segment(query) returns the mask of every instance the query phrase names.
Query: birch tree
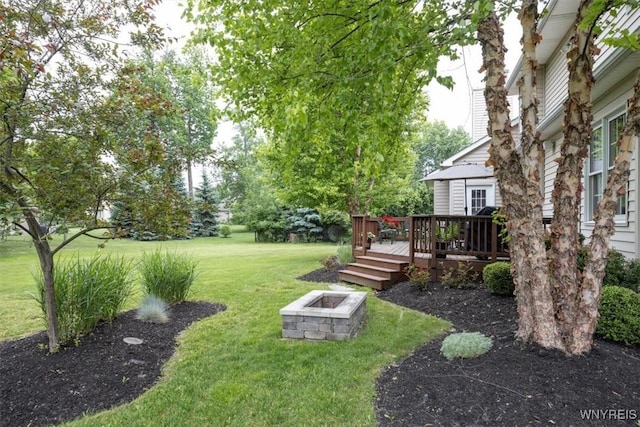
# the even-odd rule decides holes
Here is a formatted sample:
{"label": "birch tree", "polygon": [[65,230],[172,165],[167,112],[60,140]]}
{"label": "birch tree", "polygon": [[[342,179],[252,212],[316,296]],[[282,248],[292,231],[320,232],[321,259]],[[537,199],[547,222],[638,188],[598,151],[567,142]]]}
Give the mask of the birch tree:
{"label": "birch tree", "polygon": [[[572,27],[567,61],[568,77],[561,153],[552,192],[553,216],[550,228],[551,249],[546,251],[542,216],[541,167],[544,161],[544,152],[537,128],[536,72],[537,68],[536,47],[540,41],[537,25],[539,18],[537,0],[527,0],[520,3],[519,16],[522,27],[523,62],[520,89],[521,147],[517,148],[512,136],[505,84],[503,31],[493,2],[483,3],[478,28],[478,38],[482,45],[486,78],[485,97],[489,114],[489,128],[491,143],[489,163],[494,166],[508,220],[507,226],[511,237],[510,248],[519,317],[517,338],[574,355],[590,352],[598,316],[598,309],[610,236],[615,232],[613,219],[618,195],[625,194],[635,142],[634,135],[640,134],[640,73],[634,88],[634,94],[628,103],[627,121],[618,141],[618,156],[595,215],[595,226],[589,244],[589,256],[583,272],[578,267],[580,208],[582,198],[584,161],[588,154],[592,131],[592,112],[591,93],[594,82],[593,71],[594,57],[600,52],[594,41],[600,32],[599,25],[607,14],[615,14],[620,7],[630,7],[630,2],[603,2],[584,0],[580,2]],[[620,46],[632,47],[633,43]]]}

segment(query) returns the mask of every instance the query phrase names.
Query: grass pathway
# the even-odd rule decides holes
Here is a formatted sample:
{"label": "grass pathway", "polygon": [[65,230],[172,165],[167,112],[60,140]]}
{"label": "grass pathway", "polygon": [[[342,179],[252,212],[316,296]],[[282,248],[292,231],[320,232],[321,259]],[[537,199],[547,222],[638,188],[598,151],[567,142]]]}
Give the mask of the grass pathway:
{"label": "grass pathway", "polygon": [[[374,409],[375,381],[383,368],[409,353],[416,347],[441,333],[447,324],[431,317],[378,300],[371,292],[368,299],[368,324],[358,339],[346,342],[305,342],[282,339],[279,309],[311,290],[326,288],[327,284],[301,282],[294,278],[320,267],[319,260],[336,252],[335,246],[320,244],[255,244],[251,233],[241,233],[237,228],[229,239],[213,238],[163,243],[149,242],[111,241],[102,250],[137,258],[145,251],[151,251],[160,246],[168,250],[188,254],[199,262],[199,274],[190,299],[224,303],[228,307],[225,312],[195,324],[180,337],[178,350],[167,366],[159,383],[134,402],[97,415],[85,417],[71,425],[102,426],[145,425],[190,426],[196,425],[235,426],[333,426],[342,425],[365,426],[376,424]],[[0,244],[0,340],[27,334],[43,327],[36,306],[25,293],[34,289],[31,273],[37,266],[35,251],[27,243],[15,240]],[[91,256],[98,250],[96,241],[82,238],[63,251],[63,256]],[[134,308],[141,296],[137,294],[128,305]]]}

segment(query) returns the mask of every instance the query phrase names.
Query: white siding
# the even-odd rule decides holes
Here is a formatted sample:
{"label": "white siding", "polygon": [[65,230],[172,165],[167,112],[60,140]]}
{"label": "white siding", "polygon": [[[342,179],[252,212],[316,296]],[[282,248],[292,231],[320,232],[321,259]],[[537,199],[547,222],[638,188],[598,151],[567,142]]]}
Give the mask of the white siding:
{"label": "white siding", "polygon": [[434,214],[443,215],[449,215],[449,202],[450,198],[449,191],[450,185],[449,181],[434,181]]}
{"label": "white siding", "polygon": [[553,185],[557,170],[559,164],[554,160],[560,156],[560,148],[562,141],[562,136],[558,135],[545,143],[545,157],[543,177],[544,177],[544,189],[543,216],[550,217],[553,215],[553,205],[551,200],[551,196],[553,188]]}
{"label": "white siding", "polygon": [[[636,144],[629,182],[629,188],[627,204],[627,221],[616,223],[616,231],[611,240],[611,246],[628,256],[633,258],[637,257],[638,244],[637,233],[637,229],[638,213],[637,208],[638,160],[638,148]],[[607,92],[607,94],[594,102],[594,121],[598,122],[625,107],[627,99],[631,96],[632,92],[630,88],[633,83],[632,75],[616,87]],[[582,229],[585,236],[589,237],[593,228],[594,223],[585,217],[585,208],[583,199],[582,213],[583,217],[583,222]]]}
{"label": "white siding", "polygon": [[560,106],[566,98],[567,94],[567,82],[568,74],[566,62],[566,52],[564,48],[569,39],[565,39],[561,46],[557,48],[553,55],[545,66],[544,79],[542,82],[545,96],[541,97],[544,108],[545,114],[549,113]]}
{"label": "white siding", "polygon": [[[628,29],[633,33],[637,31],[640,26],[640,9],[636,9],[634,10],[626,6],[613,20],[613,28]],[[595,59],[594,68],[596,69],[606,63],[616,51],[616,48],[606,45],[603,42],[598,44],[601,50],[599,55]],[[599,37],[600,41],[607,37],[609,34],[606,32]]]}
{"label": "white siding", "polygon": [[473,89],[472,94],[472,119],[471,140],[474,142],[481,138],[485,137],[487,134],[488,114],[484,96],[484,89]]}
{"label": "white siding", "polygon": [[545,78],[546,74],[546,65],[541,65],[538,69],[536,75],[537,88],[536,95],[538,102],[538,116],[539,122],[543,118],[547,111],[546,104],[545,92],[546,82]]}

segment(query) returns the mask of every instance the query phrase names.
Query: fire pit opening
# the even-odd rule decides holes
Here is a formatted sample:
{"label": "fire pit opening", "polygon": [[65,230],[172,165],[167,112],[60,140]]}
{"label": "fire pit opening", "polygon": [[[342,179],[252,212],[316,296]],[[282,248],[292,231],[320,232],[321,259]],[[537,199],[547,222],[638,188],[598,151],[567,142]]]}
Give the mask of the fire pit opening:
{"label": "fire pit opening", "polygon": [[307,305],[308,307],[331,308],[335,308],[347,298],[343,296],[333,296],[323,295],[316,300],[311,303]]}
{"label": "fire pit opening", "polygon": [[317,340],[343,340],[353,338],[364,326],[366,318],[366,292],[326,291],[315,290],[308,293],[280,310],[282,321],[282,338]]}

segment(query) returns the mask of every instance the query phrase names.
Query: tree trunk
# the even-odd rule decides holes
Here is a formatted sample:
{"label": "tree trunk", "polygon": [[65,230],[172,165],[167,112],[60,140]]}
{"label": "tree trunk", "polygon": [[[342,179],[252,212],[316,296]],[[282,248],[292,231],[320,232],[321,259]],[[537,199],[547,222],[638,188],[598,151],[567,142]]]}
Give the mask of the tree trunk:
{"label": "tree trunk", "polygon": [[[528,342],[533,341],[546,348],[563,348],[554,316],[552,295],[547,272],[547,265],[542,218],[542,197],[539,184],[539,163],[542,158],[541,147],[535,135],[535,84],[535,76],[528,76],[520,83],[523,94],[523,122],[524,136],[522,156],[518,153],[512,135],[505,84],[503,32],[496,14],[491,12],[480,24],[477,33],[483,49],[483,66],[486,71],[485,97],[489,116],[489,133],[491,140],[489,164],[493,164],[507,217],[507,228],[511,237],[510,248],[512,273],[516,287],[516,297],[519,315],[517,337]],[[534,50],[536,43],[535,23],[536,1],[524,3],[520,16],[525,32],[524,46],[526,50],[524,72],[533,73],[536,67]]]}
{"label": "tree trunk", "polygon": [[44,299],[46,314],[47,331],[49,352],[53,353],[58,351],[59,345],[59,334],[57,318],[57,311],[55,295],[53,267],[54,269],[53,256],[53,252],[50,247],[46,236],[42,231],[39,223],[33,212],[27,206],[22,206],[24,211],[28,229],[34,243],[35,248],[39,258],[41,270],[43,275],[44,293]]}
{"label": "tree trunk", "polygon": [[595,49],[593,33],[588,29],[583,31],[580,26],[590,2],[583,0],[579,7],[573,27],[569,50],[567,54],[568,74],[568,93],[564,108],[564,119],[563,140],[552,195],[554,214],[550,230],[551,245],[550,254],[550,273],[553,283],[554,306],[566,353],[579,354],[590,351],[593,336],[576,337],[575,331],[579,324],[594,323],[598,314],[598,306],[588,302],[591,308],[585,311],[585,301],[581,301],[581,282],[577,262],[577,256],[580,248],[579,235],[580,212],[582,196],[584,159],[587,157],[592,133],[592,112],[591,93],[594,82],[593,67]]}
{"label": "tree trunk", "polygon": [[188,191],[189,199],[194,201],[193,175],[192,177],[192,164],[190,160],[191,159],[187,159],[186,163],[187,173]]}
{"label": "tree trunk", "polygon": [[546,254],[542,224],[542,202],[539,167],[543,159],[542,146],[537,135],[535,75],[537,64],[535,57],[537,10],[537,0],[524,1],[519,15],[523,28],[523,77],[520,82],[522,137],[521,151],[517,150],[508,132],[510,128],[504,83],[504,47],[501,28],[495,14],[491,14],[479,24],[478,35],[483,47],[484,67],[487,73],[485,95],[489,117],[489,133],[492,139],[489,162],[494,165],[508,220],[507,226],[512,238],[510,248],[519,316],[517,337],[550,348],[559,349],[570,355],[582,354],[590,351],[597,322],[602,282],[610,236],[615,232],[613,220],[618,194],[625,194],[635,142],[633,136],[640,133],[640,72],[637,78],[633,96],[629,102],[627,121],[618,142],[619,152],[602,198],[596,210],[595,225],[589,246],[590,256],[583,274],[578,270],[580,207],[582,198],[584,161],[588,153],[592,133],[591,90],[594,82],[593,73],[594,57],[597,53],[593,32],[580,26],[592,1],[581,0],[572,31],[571,48],[567,55],[569,75],[567,100],[565,104],[563,139],[553,191],[554,215],[550,230],[551,248]]}

